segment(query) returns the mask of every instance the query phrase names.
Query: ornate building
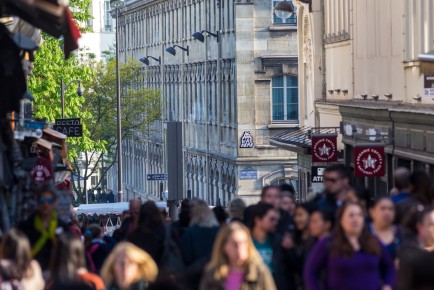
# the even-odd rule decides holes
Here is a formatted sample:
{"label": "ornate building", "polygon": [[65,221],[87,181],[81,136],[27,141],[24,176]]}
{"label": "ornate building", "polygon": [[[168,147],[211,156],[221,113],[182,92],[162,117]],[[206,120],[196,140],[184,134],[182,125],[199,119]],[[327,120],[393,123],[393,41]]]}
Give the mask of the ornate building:
{"label": "ornate building", "polygon": [[[297,174],[295,154],[269,144],[268,137],[289,128],[297,128],[305,117],[307,104],[299,99],[298,84],[298,54],[296,13],[284,22],[273,15],[273,7],[279,1],[271,0],[129,0],[120,11],[119,25],[120,33],[120,52],[121,62],[131,58],[144,61],[142,85],[161,90],[164,106],[161,122],[155,122],[150,129],[150,134],[138,131],[137,136],[124,140],[125,191],[127,198],[140,195],[155,199],[159,194],[159,182],[146,181],[146,175],[152,173],[165,173],[172,162],[165,157],[167,122],[182,122],[184,183],[183,196],[201,197],[213,205],[220,204],[225,205],[237,195],[251,201],[257,199],[261,187],[266,184],[290,183],[296,187]],[[200,31],[204,37],[201,42],[193,37],[199,38]],[[168,47],[172,53],[166,52]]]}
{"label": "ornate building", "polygon": [[[354,177],[354,185],[367,187],[374,196],[386,195],[393,186],[393,173],[396,167],[405,166],[412,170],[426,171],[434,177],[434,134],[432,129],[434,110],[434,1],[404,0],[315,0],[307,1],[293,0],[298,9],[299,37],[299,76],[300,98],[308,100],[308,117],[305,121],[310,127],[323,128],[336,127],[340,129],[338,146],[341,151],[340,161],[356,171],[357,167],[356,148],[364,146],[384,146],[384,157],[378,158],[377,163],[384,164],[385,176]],[[305,144],[292,139],[292,148],[287,144],[283,147],[298,153],[300,183],[304,186],[300,195],[304,196],[308,190],[312,165],[310,153],[300,150]],[[287,142],[281,138],[289,134],[282,134],[273,138],[276,144]],[[302,140],[310,139],[308,135],[301,132],[298,138]]]}

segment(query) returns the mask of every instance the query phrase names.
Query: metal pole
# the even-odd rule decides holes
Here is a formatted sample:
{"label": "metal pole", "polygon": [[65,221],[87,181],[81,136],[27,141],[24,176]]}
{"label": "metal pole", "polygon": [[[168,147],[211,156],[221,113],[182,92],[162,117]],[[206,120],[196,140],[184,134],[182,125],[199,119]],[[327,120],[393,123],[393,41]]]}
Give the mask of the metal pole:
{"label": "metal pole", "polygon": [[119,29],[118,20],[118,13],[119,9],[117,6],[116,11],[116,80],[117,84],[116,88],[117,102],[117,128],[118,150],[118,201],[121,202],[123,201],[122,180],[123,180],[122,161],[122,131],[121,116],[122,118],[121,109],[121,98],[120,87],[119,64],[119,34],[118,27]]}
{"label": "metal pole", "polygon": [[62,116],[62,120],[64,117],[64,82],[62,78],[61,81],[61,104],[62,110],[61,112]]}

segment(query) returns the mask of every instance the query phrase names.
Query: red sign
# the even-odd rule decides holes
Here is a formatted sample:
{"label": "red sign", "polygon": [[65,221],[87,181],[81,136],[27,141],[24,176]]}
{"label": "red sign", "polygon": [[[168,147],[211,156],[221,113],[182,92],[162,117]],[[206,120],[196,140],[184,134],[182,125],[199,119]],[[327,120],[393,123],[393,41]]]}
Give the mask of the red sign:
{"label": "red sign", "polygon": [[337,141],[337,136],[323,135],[325,136],[318,135],[316,136],[312,136],[312,162],[338,162]]}
{"label": "red sign", "polygon": [[354,148],[355,156],[354,154],[355,177],[376,177],[385,175],[385,159],[384,146],[379,146],[377,145],[371,146],[358,146]]}

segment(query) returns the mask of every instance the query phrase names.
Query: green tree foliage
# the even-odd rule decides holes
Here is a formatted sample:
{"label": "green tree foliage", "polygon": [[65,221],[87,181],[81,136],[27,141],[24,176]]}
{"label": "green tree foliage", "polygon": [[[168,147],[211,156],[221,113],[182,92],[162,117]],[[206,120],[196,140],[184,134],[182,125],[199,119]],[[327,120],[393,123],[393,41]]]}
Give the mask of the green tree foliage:
{"label": "green tree foliage", "polygon": [[[61,41],[47,35],[43,35],[44,42],[35,55],[34,69],[28,83],[29,89],[35,97],[34,106],[35,118],[45,118],[50,122],[54,122],[56,118],[61,118],[61,96],[60,85],[62,78],[67,88],[65,92],[65,118],[81,118],[83,126],[83,137],[77,138],[68,138],[68,158],[72,163],[77,175],[81,175],[76,171],[80,167],[85,169],[84,179],[84,187],[80,186],[79,182],[73,182],[73,188],[83,203],[88,181],[95,170],[100,167],[103,160],[106,171],[114,164],[117,145],[116,134],[116,88],[115,61],[113,57],[107,57],[107,62],[98,62],[88,57],[79,57],[73,54],[68,60],[64,60]],[[135,132],[145,132],[150,123],[160,118],[160,92],[140,86],[145,75],[141,70],[141,65],[137,62],[132,60],[127,63],[121,65],[121,86],[123,117],[123,136],[128,136]],[[83,26],[91,16],[89,12],[90,0],[71,0],[70,6],[75,19],[80,25],[82,31],[89,30]],[[77,96],[78,83],[71,81],[80,79],[84,90],[83,96]],[[106,56],[111,56],[110,51]]]}
{"label": "green tree foliage", "polygon": [[[84,201],[84,194],[88,188],[87,182],[97,169],[103,167],[104,175],[116,161],[117,141],[117,121],[116,74],[115,59],[110,59],[106,62],[99,62],[94,64],[92,78],[83,83],[84,87],[85,102],[82,110],[92,116],[84,120],[87,128],[91,128],[89,134],[90,140],[100,140],[104,145],[104,150],[90,150],[82,151],[82,159],[74,158],[74,166],[76,169],[80,168],[84,169],[84,185],[82,188],[79,182],[74,182],[74,191],[81,194]],[[160,119],[161,113],[161,99],[160,92],[147,88],[142,85],[142,78],[147,76],[142,70],[142,66],[136,60],[131,60],[126,63],[120,63],[122,115],[122,134],[123,138],[139,133],[145,134],[152,122]]]}

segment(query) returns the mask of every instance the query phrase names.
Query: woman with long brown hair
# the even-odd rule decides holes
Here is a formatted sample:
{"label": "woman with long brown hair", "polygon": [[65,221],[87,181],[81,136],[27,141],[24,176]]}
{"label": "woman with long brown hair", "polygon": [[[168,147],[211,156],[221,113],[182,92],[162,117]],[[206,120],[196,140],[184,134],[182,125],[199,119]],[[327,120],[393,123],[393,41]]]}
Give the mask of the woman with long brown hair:
{"label": "woman with long brown hair", "polygon": [[[325,238],[318,243],[313,250],[307,261],[304,274],[304,278],[307,290],[318,290],[322,289],[345,290],[349,289],[356,290],[391,290],[395,282],[395,269],[392,261],[386,250],[380,243],[368,230],[364,222],[364,215],[362,207],[357,203],[349,202],[342,205],[338,212],[336,226],[334,233],[330,238]],[[325,269],[326,274],[325,287],[321,284],[321,271]]]}
{"label": "woman with long brown hair", "polygon": [[213,250],[211,259],[206,269],[200,285],[200,290],[248,290],[275,290],[276,288],[271,274],[262,261],[252,242],[248,229],[239,222],[233,222],[221,229],[216,239]]}
{"label": "woman with long brown hair", "polygon": [[42,275],[41,268],[36,260],[32,260],[30,243],[25,235],[17,229],[11,229],[3,236],[0,245],[0,288],[2,289],[6,285],[2,283],[10,283],[11,285],[18,284],[22,287],[23,290],[43,290],[45,285]]}

